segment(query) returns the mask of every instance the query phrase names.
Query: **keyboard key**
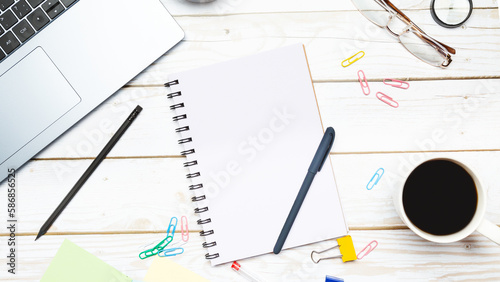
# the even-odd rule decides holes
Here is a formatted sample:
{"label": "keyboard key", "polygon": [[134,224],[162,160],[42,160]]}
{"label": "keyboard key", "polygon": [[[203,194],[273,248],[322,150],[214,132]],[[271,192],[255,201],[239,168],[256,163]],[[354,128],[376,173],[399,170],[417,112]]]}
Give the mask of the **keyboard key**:
{"label": "keyboard key", "polygon": [[12,28],[12,30],[21,42],[24,42],[34,34],[35,32],[33,29],[25,19],[18,24]]}
{"label": "keyboard key", "polygon": [[0,26],[0,34],[1,36],[4,32],[4,31]]}
{"label": "keyboard key", "polygon": [[30,5],[34,8],[35,8],[43,2],[43,0],[27,0]]}
{"label": "keyboard key", "polygon": [[0,61],[7,56],[0,50]]}
{"label": "keyboard key", "polygon": [[77,1],[75,0],[61,0],[61,2],[66,6],[64,7],[69,7],[71,5],[75,2]]}
{"label": "keyboard key", "polygon": [[8,31],[4,36],[0,37],[0,47],[2,47],[4,51],[8,54],[10,53],[20,45],[19,41],[17,39],[12,32]]}
{"label": "keyboard key", "polygon": [[50,8],[58,3],[58,1],[56,0],[49,0],[45,1],[42,5],[42,7],[46,13],[49,9],[52,9]]}
{"label": "keyboard key", "polygon": [[9,10],[0,15],[0,23],[6,31],[7,30],[11,28],[9,27],[11,27],[18,21],[14,14],[11,10]]}
{"label": "keyboard key", "polygon": [[37,31],[39,30],[49,22],[49,19],[45,14],[41,8],[39,8],[35,10],[30,14],[27,17],[28,20],[35,29]]}
{"label": "keyboard key", "polygon": [[[53,19],[58,15],[65,9],[62,5],[62,4],[57,1],[48,1],[43,4],[42,3],[42,8],[46,11],[50,18]],[[51,6],[47,6],[51,4],[53,5]]]}
{"label": "keyboard key", "polygon": [[14,0],[0,0],[0,10],[4,11],[13,4],[14,4]]}
{"label": "keyboard key", "polygon": [[19,19],[23,18],[24,17],[32,10],[25,0],[20,0],[22,1],[18,1],[12,8],[12,10]]}

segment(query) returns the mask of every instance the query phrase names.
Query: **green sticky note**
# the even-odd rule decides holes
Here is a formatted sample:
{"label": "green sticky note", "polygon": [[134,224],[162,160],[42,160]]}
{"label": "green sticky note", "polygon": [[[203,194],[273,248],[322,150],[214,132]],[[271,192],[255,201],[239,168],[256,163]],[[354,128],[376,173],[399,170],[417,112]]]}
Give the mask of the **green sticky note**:
{"label": "green sticky note", "polygon": [[133,280],[101,260],[68,240],[64,240],[56,255],[52,261],[40,282],[65,282],[69,281],[76,282],[130,282]]}

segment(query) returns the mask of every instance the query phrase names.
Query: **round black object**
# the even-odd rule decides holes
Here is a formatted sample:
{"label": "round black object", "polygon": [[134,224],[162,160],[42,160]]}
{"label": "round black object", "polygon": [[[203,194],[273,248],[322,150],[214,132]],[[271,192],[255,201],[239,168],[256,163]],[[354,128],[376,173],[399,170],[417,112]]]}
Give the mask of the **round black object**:
{"label": "round black object", "polygon": [[[430,7],[431,15],[435,22],[444,27],[449,28],[455,28],[461,26],[464,22],[468,20],[473,10],[473,5],[472,0],[432,0]],[[448,3],[453,3],[446,8],[439,7],[447,2]],[[460,7],[454,7],[453,2],[459,3]]]}

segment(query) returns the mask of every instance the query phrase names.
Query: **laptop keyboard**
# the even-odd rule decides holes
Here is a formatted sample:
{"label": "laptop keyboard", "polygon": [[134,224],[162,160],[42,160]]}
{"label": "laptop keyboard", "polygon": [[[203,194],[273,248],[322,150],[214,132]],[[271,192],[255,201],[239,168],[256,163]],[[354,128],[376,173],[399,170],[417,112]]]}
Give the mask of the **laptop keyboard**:
{"label": "laptop keyboard", "polygon": [[10,55],[22,45],[39,32],[75,3],[79,0],[62,0],[58,1],[52,0],[0,0],[0,62]]}

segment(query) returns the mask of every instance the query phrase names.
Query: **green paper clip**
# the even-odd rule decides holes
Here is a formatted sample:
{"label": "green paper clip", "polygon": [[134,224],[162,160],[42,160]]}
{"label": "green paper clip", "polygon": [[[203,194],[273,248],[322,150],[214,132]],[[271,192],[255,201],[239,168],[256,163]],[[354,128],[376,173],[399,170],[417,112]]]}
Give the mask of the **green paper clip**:
{"label": "green paper clip", "polygon": [[142,252],[139,254],[139,258],[141,259],[145,259],[152,256],[156,255],[172,242],[173,238],[172,236],[168,236],[164,239],[153,248]]}

